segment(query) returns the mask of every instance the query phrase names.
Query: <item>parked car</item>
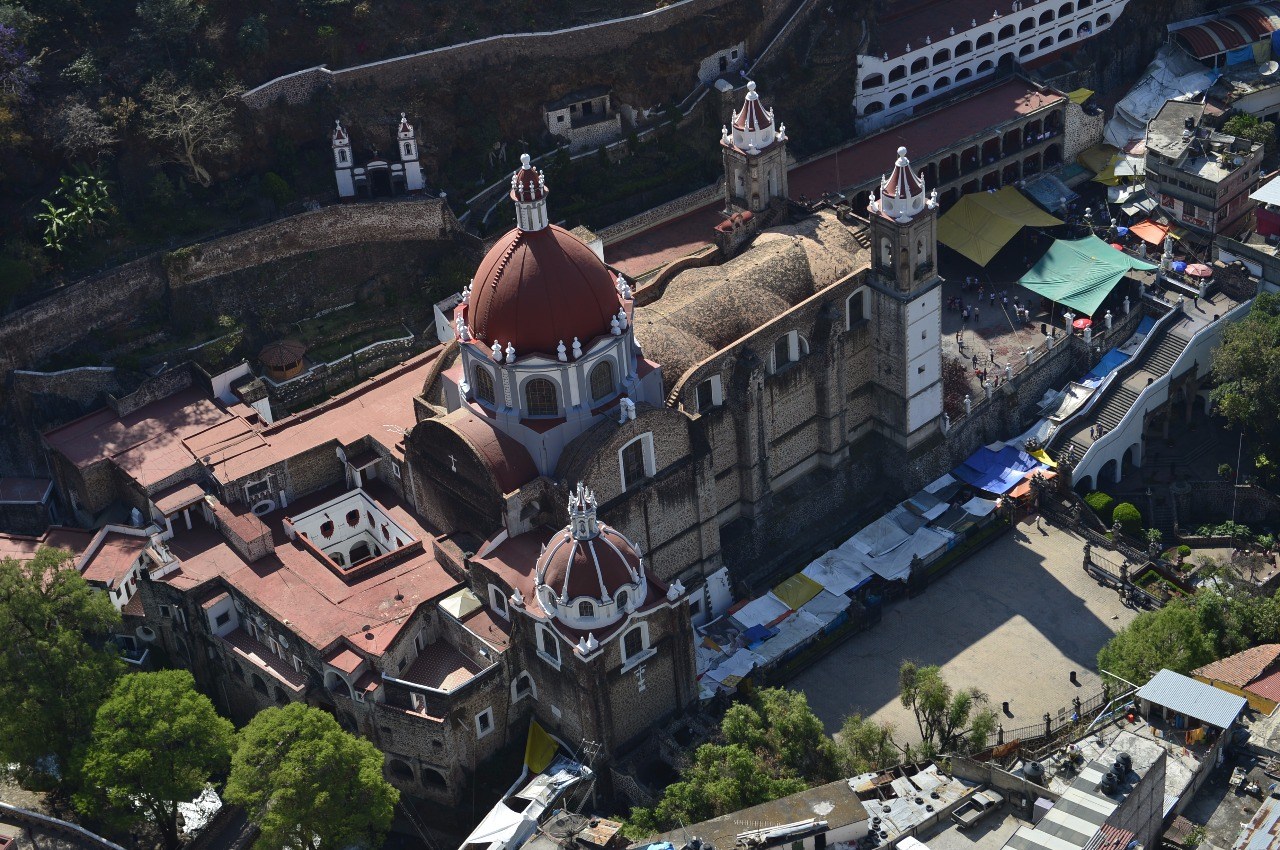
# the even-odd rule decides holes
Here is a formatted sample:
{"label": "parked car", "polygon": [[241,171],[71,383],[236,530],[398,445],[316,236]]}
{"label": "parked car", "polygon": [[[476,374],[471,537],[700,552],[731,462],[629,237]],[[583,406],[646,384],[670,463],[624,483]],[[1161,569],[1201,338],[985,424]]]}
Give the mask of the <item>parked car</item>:
{"label": "parked car", "polygon": [[1000,807],[1006,799],[996,791],[983,789],[973,793],[968,800],[954,810],[951,815],[952,819],[962,831],[966,829]]}

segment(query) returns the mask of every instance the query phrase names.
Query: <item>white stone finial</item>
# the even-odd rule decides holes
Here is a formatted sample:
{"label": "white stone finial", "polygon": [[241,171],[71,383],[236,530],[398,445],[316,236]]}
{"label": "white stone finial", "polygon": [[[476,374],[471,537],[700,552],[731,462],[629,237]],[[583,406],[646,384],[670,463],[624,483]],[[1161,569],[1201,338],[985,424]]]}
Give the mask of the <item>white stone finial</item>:
{"label": "white stone finial", "polygon": [[621,326],[618,318],[616,315],[611,319],[610,328],[610,333],[615,336],[621,335]]}
{"label": "white stone finial", "polygon": [[510,364],[515,362],[516,356],[516,351],[513,344],[509,342],[505,349],[506,355],[506,362]]}
{"label": "white stone finial", "polygon": [[927,35],[926,34],[925,40],[925,44],[927,45],[931,45],[931,36]]}
{"label": "white stone finial", "polygon": [[588,651],[595,651],[599,646],[598,640],[594,638],[593,632],[590,632],[587,637],[586,644]]}
{"label": "white stone finial", "polygon": [[557,346],[557,359],[561,362],[567,362],[568,359],[566,351],[566,347],[564,342],[561,338]]}
{"label": "white stone finial", "polygon": [[883,54],[883,61],[888,61],[889,59],[889,55],[886,50]]}
{"label": "white stone finial", "polygon": [[758,95],[756,92],[757,84],[753,81],[748,81],[747,85],[748,93],[746,97],[750,100],[758,99]]}
{"label": "white stone finial", "polygon": [[907,159],[907,148],[904,146],[900,146],[897,150],[897,156],[896,165],[903,166],[909,165],[909,161]]}
{"label": "white stone finial", "polygon": [[579,655],[584,656],[589,653],[587,642],[585,637],[580,637],[580,638],[575,650]]}
{"label": "white stone finial", "polygon": [[524,599],[523,595],[518,587],[516,587],[510,598],[512,603],[517,607],[523,607],[524,603]]}
{"label": "white stone finial", "polygon": [[976,18],[972,18],[974,19],[971,19],[971,28],[976,27],[977,23],[976,22]]}
{"label": "white stone finial", "polygon": [[626,330],[628,323],[628,318],[624,307],[620,306],[617,316],[619,324],[622,330]]}
{"label": "white stone finial", "polygon": [[572,343],[572,355],[575,360],[581,357],[583,352],[581,344],[578,337],[575,336]]}
{"label": "white stone finial", "polygon": [[596,514],[597,508],[597,501],[593,492],[580,481],[574,490],[570,493],[568,501],[569,525],[571,534],[575,540],[588,540],[596,537],[599,532],[599,527]]}
{"label": "white stone finial", "polygon": [[530,169],[532,166],[531,157],[527,152],[521,154],[520,159],[522,169]]}
{"label": "white stone finial", "polygon": [[955,30],[954,26],[952,26],[949,31],[949,35],[954,36],[955,34]]}
{"label": "white stone finial", "polygon": [[498,362],[501,362],[503,354],[503,350],[500,342],[496,341],[492,344],[491,351],[491,355],[494,360]]}
{"label": "white stone finial", "polygon": [[910,53],[912,49],[910,43],[907,43],[905,48],[905,52]]}

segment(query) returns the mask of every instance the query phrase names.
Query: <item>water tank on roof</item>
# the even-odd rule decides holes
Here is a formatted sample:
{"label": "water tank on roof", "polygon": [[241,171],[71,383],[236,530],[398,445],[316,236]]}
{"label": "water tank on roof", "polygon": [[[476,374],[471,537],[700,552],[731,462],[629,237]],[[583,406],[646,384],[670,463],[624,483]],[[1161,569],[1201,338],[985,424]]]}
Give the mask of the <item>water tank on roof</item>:
{"label": "water tank on roof", "polygon": [[1132,759],[1129,753],[1121,751],[1123,752],[1118,753],[1116,757],[1116,763],[1122,765],[1125,772],[1127,772],[1132,769]]}
{"label": "water tank on roof", "polygon": [[1023,773],[1026,778],[1031,781],[1039,784],[1043,778],[1045,773],[1043,765],[1037,761],[1029,761],[1023,767]]}

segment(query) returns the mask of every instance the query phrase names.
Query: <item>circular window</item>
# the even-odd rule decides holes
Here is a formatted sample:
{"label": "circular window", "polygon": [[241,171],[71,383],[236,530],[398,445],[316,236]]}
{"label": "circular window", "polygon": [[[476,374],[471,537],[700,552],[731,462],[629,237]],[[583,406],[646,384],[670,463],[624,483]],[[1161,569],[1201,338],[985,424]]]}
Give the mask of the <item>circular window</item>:
{"label": "circular window", "polygon": [[137,637],[145,641],[154,641],[156,638],[156,631],[145,625],[138,628],[136,631]]}
{"label": "circular window", "polygon": [[251,511],[257,516],[263,516],[275,510],[276,506],[274,500],[263,500],[253,505]]}

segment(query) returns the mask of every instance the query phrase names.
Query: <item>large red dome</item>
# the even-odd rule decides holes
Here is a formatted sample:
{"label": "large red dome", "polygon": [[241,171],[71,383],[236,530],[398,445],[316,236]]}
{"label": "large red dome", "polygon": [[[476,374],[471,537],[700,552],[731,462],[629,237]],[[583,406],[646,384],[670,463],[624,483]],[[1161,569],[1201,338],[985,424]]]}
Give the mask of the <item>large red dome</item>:
{"label": "large red dome", "polygon": [[478,267],[467,303],[466,316],[471,335],[489,344],[513,345],[518,357],[534,352],[554,357],[561,341],[569,348],[576,336],[585,347],[590,340],[610,332],[610,324],[621,306],[613,275],[587,245],[562,228],[553,225],[535,231],[512,230],[493,246]]}

